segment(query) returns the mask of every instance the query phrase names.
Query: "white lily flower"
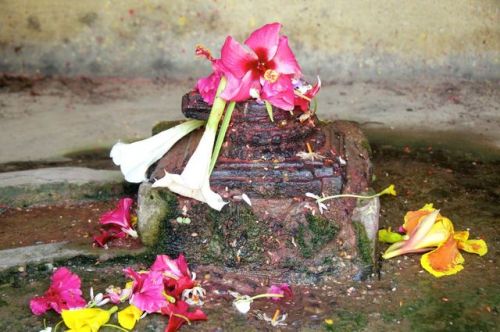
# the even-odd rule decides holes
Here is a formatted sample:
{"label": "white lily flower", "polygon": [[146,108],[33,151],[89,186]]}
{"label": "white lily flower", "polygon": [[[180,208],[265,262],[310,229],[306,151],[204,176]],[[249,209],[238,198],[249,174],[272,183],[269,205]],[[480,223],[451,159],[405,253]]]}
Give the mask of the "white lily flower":
{"label": "white lily flower", "polygon": [[183,196],[192,198],[206,203],[213,209],[220,211],[226,203],[220,195],[211,190],[209,181],[210,173],[210,164],[215,140],[219,122],[225,107],[226,102],[218,96],[225,86],[225,79],[221,79],[216,97],[203,135],[196,149],[181,174],[173,174],[166,172],[164,177],[153,183],[152,187],[166,187],[171,191]]}
{"label": "white lily flower", "polygon": [[189,133],[203,125],[204,121],[198,120],[189,120],[174,127],[164,131],[147,139],[128,144],[120,142],[116,143],[111,150],[110,156],[115,164],[119,166],[124,176],[126,181],[134,183],[139,183],[146,180],[146,173],[148,168],[165,154],[178,141]]}

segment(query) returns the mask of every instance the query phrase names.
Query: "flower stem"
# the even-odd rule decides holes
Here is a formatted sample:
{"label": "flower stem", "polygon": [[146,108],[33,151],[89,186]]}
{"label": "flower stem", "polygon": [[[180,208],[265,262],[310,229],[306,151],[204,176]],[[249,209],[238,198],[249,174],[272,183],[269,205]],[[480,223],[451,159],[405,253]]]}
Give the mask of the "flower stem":
{"label": "flower stem", "polygon": [[103,324],[105,325],[101,325],[105,327],[111,327],[119,330],[121,331],[128,332],[130,331],[119,326],[112,324]]}
{"label": "flower stem", "polygon": [[266,108],[268,113],[269,119],[270,117],[271,122],[274,122],[273,115],[273,110],[272,106],[268,101],[264,101],[265,103]]}
{"label": "flower stem", "polygon": [[285,296],[282,294],[264,293],[266,294],[261,294],[251,297],[251,300],[259,299],[260,298],[277,297],[281,298]]}
{"label": "flower stem", "polygon": [[380,192],[376,194],[367,196],[366,195],[346,194],[341,194],[324,197],[321,197],[317,199],[317,203],[320,203],[326,200],[338,198],[346,198],[344,197],[351,198],[369,199],[381,196],[386,194],[395,196],[396,195],[396,191],[394,189],[394,185],[391,184],[391,185]]}
{"label": "flower stem", "polygon": [[57,332],[58,327],[63,323],[63,320],[59,321],[55,326],[53,332]]}
{"label": "flower stem", "polygon": [[209,174],[211,174],[214,168],[222,146],[232,115],[235,106],[235,102],[231,101],[228,106],[225,113],[224,118],[220,127],[216,142],[212,155],[211,161],[209,169]]}

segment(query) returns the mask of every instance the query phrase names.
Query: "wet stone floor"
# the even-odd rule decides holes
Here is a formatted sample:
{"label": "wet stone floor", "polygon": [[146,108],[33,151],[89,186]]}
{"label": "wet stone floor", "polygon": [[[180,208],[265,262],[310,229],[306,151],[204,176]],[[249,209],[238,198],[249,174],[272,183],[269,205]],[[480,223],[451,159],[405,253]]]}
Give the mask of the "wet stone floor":
{"label": "wet stone floor", "polygon": [[[431,203],[454,222],[456,230],[470,229],[471,238],[481,237],[488,243],[489,253],[483,257],[464,253],[464,270],[457,275],[438,279],[424,271],[419,264],[419,255],[400,256],[388,261],[379,260],[379,270],[363,282],[333,280],[315,285],[293,285],[294,298],[282,304],[257,299],[247,317],[239,314],[231,307],[231,297],[227,291],[232,290],[254,294],[264,292],[271,280],[259,274],[224,271],[210,266],[192,266],[208,295],[203,309],[209,317],[208,321],[182,327],[184,331],[322,331],[495,331],[500,324],[500,277],[497,261],[500,236],[499,226],[500,216],[500,164],[498,156],[485,161],[470,155],[425,144],[417,146],[394,145],[375,140],[373,155],[375,176],[373,185],[375,189],[381,189],[392,183],[396,185],[398,197],[382,197],[381,226],[398,228],[406,211],[418,209],[426,203]],[[29,299],[36,294],[41,294],[48,287],[50,271],[53,264],[23,267],[0,274],[0,331],[38,331],[43,328],[44,318],[47,325],[54,326],[59,318],[54,314],[47,314],[42,318],[31,315],[28,306]],[[32,222],[62,219],[65,223],[50,231],[51,234],[77,229],[77,241],[90,243],[90,233],[96,229],[99,213],[115,204],[112,202],[99,202],[80,206],[48,207],[40,209],[1,210],[0,225],[3,229],[8,224],[26,222],[31,217]],[[64,262],[55,262],[54,266],[65,265],[81,276],[84,295],[90,287],[102,292],[109,284],[122,285],[125,281],[122,270],[126,266],[146,269],[151,262],[143,258],[128,257],[102,262],[93,259],[79,258]],[[135,331],[163,331],[167,320],[160,315],[151,315],[139,322]],[[18,240],[47,243],[62,239],[58,237],[27,235],[6,239],[3,231],[1,241],[4,247],[15,247]],[[288,314],[287,326],[273,328],[255,316],[259,312],[272,316],[276,309]],[[334,320],[331,326],[325,325],[325,318]],[[379,245],[379,254],[385,249],[385,245]]]}

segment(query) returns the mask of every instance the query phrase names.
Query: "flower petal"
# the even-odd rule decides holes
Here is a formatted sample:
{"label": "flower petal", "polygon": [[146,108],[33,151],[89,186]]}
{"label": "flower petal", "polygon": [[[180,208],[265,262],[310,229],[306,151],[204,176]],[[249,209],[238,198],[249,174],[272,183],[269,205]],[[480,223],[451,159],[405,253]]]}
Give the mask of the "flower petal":
{"label": "flower petal", "polygon": [[196,88],[199,92],[205,102],[212,106],[215,98],[217,88],[220,82],[221,77],[221,73],[217,72],[213,72],[211,75],[202,78],[197,81]]}
{"label": "flower petal", "polygon": [[411,233],[421,219],[423,217],[427,215],[431,212],[435,210],[432,203],[424,205],[425,206],[420,209],[416,211],[408,211],[404,217],[404,222],[403,226],[404,230],[408,233]]}
{"label": "flower petal", "polygon": [[268,61],[272,59],[275,55],[277,51],[278,47],[279,39],[279,33],[281,28],[281,24],[276,22],[265,25],[251,33],[244,43],[251,48],[258,54],[262,54],[264,58],[263,60]]}
{"label": "flower petal", "polygon": [[252,62],[257,61],[257,57],[254,53],[247,50],[230,36],[228,36],[221,50],[221,61],[224,67],[228,69],[236,78],[241,79],[249,70],[249,66]]}
{"label": "flower petal", "polygon": [[435,277],[440,277],[448,275],[452,275],[457,273],[463,269],[463,264],[464,260],[458,249],[457,242],[451,234],[446,242],[436,249],[428,253],[424,254],[421,258],[421,266]]}
{"label": "flower petal", "polygon": [[189,120],[162,132],[147,139],[129,144],[119,142],[114,145],[110,153],[110,156],[115,164],[119,166],[124,176],[126,181],[133,183],[139,183],[147,180],[146,175],[147,169],[155,162],[159,159],[179,140],[183,137],[201,126],[205,122],[198,120]]}
{"label": "flower petal", "polygon": [[378,231],[378,240],[379,242],[388,243],[395,243],[403,240],[403,236],[397,232],[393,232],[389,229],[382,229]]}
{"label": "flower petal", "polygon": [[267,101],[276,107],[286,110],[294,110],[294,92],[292,83],[291,78],[287,75],[280,75],[276,82],[272,83],[265,81],[262,91],[261,96],[262,99]]}
{"label": "flower petal", "polygon": [[230,101],[229,100],[238,102],[240,101],[244,101],[250,98],[250,90],[254,88],[256,93],[260,93],[261,87],[259,82],[258,77],[253,71],[248,71],[241,79],[237,79],[231,75],[226,75],[227,79],[227,86],[221,94],[221,98],[225,100]]}
{"label": "flower petal", "polygon": [[137,307],[133,305],[129,305],[128,307],[118,312],[117,317],[118,315],[118,321],[121,326],[125,328],[130,330],[133,329],[136,323],[140,318],[143,312],[142,310],[141,310]]}
{"label": "flower petal", "polygon": [[274,70],[281,74],[289,74],[293,75],[297,77],[301,76],[301,69],[293,53],[288,44],[288,38],[285,36],[280,36],[279,42],[277,50],[275,55],[272,59],[275,65]]}
{"label": "flower petal", "polygon": [[454,233],[454,238],[458,243],[458,248],[467,252],[477,254],[481,256],[485,255],[488,251],[487,245],[485,241],[481,239],[472,240],[468,240],[469,234],[468,230]]}

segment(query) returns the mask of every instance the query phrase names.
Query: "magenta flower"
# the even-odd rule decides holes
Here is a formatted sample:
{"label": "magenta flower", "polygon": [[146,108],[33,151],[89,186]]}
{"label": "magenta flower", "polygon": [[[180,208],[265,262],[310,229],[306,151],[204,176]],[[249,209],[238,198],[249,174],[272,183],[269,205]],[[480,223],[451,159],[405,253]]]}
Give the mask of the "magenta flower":
{"label": "magenta flower", "polygon": [[305,112],[309,110],[310,106],[310,102],[316,95],[319,91],[321,87],[321,82],[318,76],[318,82],[313,86],[311,86],[302,80],[298,80],[294,86],[301,95],[294,95],[295,100],[294,104],[300,107],[301,110]]}
{"label": "magenta flower", "polygon": [[100,218],[100,224],[105,225],[115,225],[119,227],[124,232],[128,234],[134,238],[138,237],[137,233],[132,227],[130,212],[133,202],[132,198],[123,198],[119,200],[116,208],[103,214]]}
{"label": "magenta flower", "polygon": [[80,278],[65,267],[62,267],[55,270],[51,278],[51,284],[49,288],[43,296],[33,298],[30,302],[31,311],[36,315],[41,315],[51,308],[59,313],[64,309],[80,308],[86,306],[86,301],[82,298],[81,283]]}
{"label": "magenta flower", "polygon": [[[282,88],[283,86],[292,87],[289,92],[293,94],[293,88],[291,84],[292,77],[299,77],[301,74],[301,70],[289,46],[287,37],[279,35],[281,27],[281,23],[271,23],[263,26],[252,33],[244,43],[247,49],[237,42],[230,36],[227,37],[221,51],[221,63],[220,70],[222,70],[228,81],[227,86],[221,95],[222,99],[236,101],[244,101],[250,97],[250,90],[254,88],[259,94],[262,86],[271,85],[266,89]],[[294,107],[293,103],[282,103],[281,107],[289,111]],[[273,85],[282,76],[283,76],[279,84]],[[289,85],[286,81],[290,81]]]}
{"label": "magenta flower", "polygon": [[152,271],[143,273],[139,273],[130,268],[123,270],[129,277],[133,279],[132,294],[129,302],[140,309],[149,313],[159,312],[161,308],[165,306],[167,302],[164,292],[164,288],[163,277],[161,273],[157,271]]}
{"label": "magenta flower", "polygon": [[161,309],[161,313],[164,315],[169,316],[169,321],[167,326],[164,332],[174,332],[180,329],[182,325],[186,323],[190,324],[192,321],[207,320],[207,317],[205,313],[199,309],[195,309],[194,311],[189,311],[189,305],[185,301],[179,300],[174,303],[170,303],[166,306]]}
{"label": "magenta flower", "polygon": [[158,271],[171,278],[175,279],[179,279],[183,277],[187,277],[191,278],[191,274],[190,272],[184,255],[180,254],[178,258],[172,259],[167,255],[158,255],[155,261],[151,267],[151,271]]}
{"label": "magenta flower", "polygon": [[284,283],[282,284],[277,284],[271,285],[268,289],[266,293],[271,294],[276,294],[283,295],[283,297],[272,297],[271,299],[274,301],[279,301],[284,298],[291,298],[293,297],[293,293],[290,286],[288,284]]}

